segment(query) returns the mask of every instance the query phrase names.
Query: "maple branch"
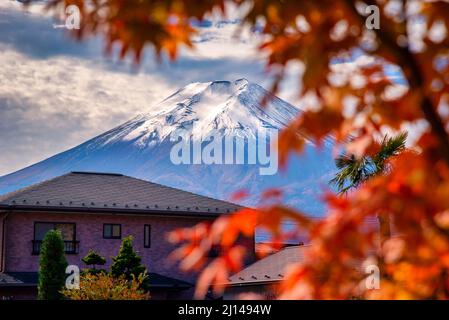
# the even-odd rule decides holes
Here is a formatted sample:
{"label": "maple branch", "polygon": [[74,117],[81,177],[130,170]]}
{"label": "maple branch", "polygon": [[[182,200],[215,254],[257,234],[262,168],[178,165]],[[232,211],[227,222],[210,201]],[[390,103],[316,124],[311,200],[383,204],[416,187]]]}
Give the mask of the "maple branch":
{"label": "maple branch", "polygon": [[[424,81],[418,62],[408,46],[400,47],[392,36],[384,30],[383,32],[379,29],[373,29],[377,37],[380,41],[381,45],[399,60],[403,63],[402,67],[406,78],[409,84],[411,90],[423,91]],[[444,123],[436,111],[429,97],[422,91],[423,97],[420,108],[425,118],[430,125],[433,132],[439,141],[442,155],[447,164],[449,165],[449,142],[448,135],[446,131]],[[366,17],[359,13],[353,0],[346,0],[346,4],[364,25]],[[377,5],[376,0],[365,0],[366,5]],[[405,19],[405,24],[407,24],[407,19]]]}

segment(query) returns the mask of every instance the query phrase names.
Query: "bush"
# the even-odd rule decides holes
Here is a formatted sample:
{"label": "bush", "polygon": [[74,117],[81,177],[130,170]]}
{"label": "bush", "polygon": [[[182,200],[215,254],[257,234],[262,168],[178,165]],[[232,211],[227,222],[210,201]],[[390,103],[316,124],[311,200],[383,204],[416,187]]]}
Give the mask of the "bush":
{"label": "bush", "polygon": [[96,265],[102,265],[106,264],[106,259],[102,256],[101,256],[91,249],[90,249],[88,253],[82,260],[86,265],[91,266],[93,267],[83,271],[94,274],[95,274],[105,270],[103,269],[96,269]]}
{"label": "bush", "polygon": [[64,252],[64,244],[62,236],[60,232],[55,230],[51,230],[46,234],[41,246],[39,261],[40,266],[39,270],[38,291],[38,299],[43,300],[59,300],[63,298],[62,294],[60,292],[64,286],[66,277],[65,271],[68,264],[67,263]]}
{"label": "bush", "polygon": [[73,290],[66,289],[62,290],[62,294],[67,298],[73,300],[146,300],[150,298],[149,294],[144,291],[141,287],[146,278],[146,274],[142,273],[139,277],[134,277],[130,280],[127,280],[124,275],[117,278],[105,272],[101,272],[97,274],[85,274],[80,277],[80,289],[71,289]]}

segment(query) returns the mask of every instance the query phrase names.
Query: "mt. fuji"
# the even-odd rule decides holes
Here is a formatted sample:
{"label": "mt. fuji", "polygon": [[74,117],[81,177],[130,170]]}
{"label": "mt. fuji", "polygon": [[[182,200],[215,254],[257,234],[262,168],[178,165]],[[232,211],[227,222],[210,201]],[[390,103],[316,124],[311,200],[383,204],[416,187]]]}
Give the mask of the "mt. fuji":
{"label": "mt. fuji", "polygon": [[199,138],[216,129],[224,135],[234,135],[239,133],[248,136],[254,136],[257,132],[267,128],[280,129],[293,119],[298,112],[296,108],[274,96],[268,108],[264,108],[259,104],[268,92],[258,85],[250,83],[245,79],[240,79],[233,82],[225,81],[218,81],[203,83],[193,83],[186,86],[153,107],[153,111],[139,116],[97,138],[97,142],[106,145],[127,141],[131,143],[138,148],[144,149],[166,140],[176,129],[189,129],[193,139]]}
{"label": "mt. fuji", "polygon": [[170,158],[170,152],[175,142],[170,140],[171,135],[179,129],[185,130],[193,141],[215,132],[222,137],[231,136],[239,136],[245,139],[254,138],[258,132],[274,129],[280,130],[301,111],[288,103],[271,95],[265,108],[260,104],[265,95],[270,94],[260,86],[243,79],[233,81],[216,81],[204,83],[192,83],[182,88],[158,104],[154,105],[147,113],[142,114],[119,126],[78,146],[16,172],[0,177],[0,194],[8,192],[73,171],[87,171],[120,173],[204,195],[226,200],[237,190],[246,189],[252,196],[243,203],[249,205],[257,203],[257,195],[267,188],[280,186],[284,191],[287,203],[313,215],[321,215],[323,210],[319,197],[326,185],[334,168],[332,156],[329,146],[319,149],[312,144],[308,144],[302,157],[293,157],[286,172],[280,172],[274,175],[260,175],[258,165],[252,164],[173,164]]}

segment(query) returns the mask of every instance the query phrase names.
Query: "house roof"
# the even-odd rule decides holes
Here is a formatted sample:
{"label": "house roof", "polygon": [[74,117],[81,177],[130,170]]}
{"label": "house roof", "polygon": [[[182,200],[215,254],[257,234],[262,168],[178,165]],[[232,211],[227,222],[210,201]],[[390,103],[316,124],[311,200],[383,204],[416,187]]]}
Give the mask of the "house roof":
{"label": "house roof", "polygon": [[153,288],[172,288],[187,289],[193,287],[194,285],[185,281],[174,278],[169,277],[155,273],[149,273],[148,276],[149,277],[150,289]]}
{"label": "house roof", "polygon": [[[37,286],[38,282],[38,272],[9,272],[7,273],[0,273],[0,287],[33,287]],[[155,273],[148,273],[148,276],[150,287],[155,288],[182,289],[187,289],[193,287],[192,284],[178,279],[169,277]]]}
{"label": "house roof", "polygon": [[310,246],[306,245],[302,245],[300,246],[290,246],[257,261],[229,278],[229,285],[232,286],[240,285],[259,284],[283,280],[284,275],[283,273],[288,265],[301,262],[304,260],[304,255]]}
{"label": "house roof", "polygon": [[113,212],[198,216],[214,216],[234,212],[242,207],[232,203],[215,199],[124,175],[118,174],[83,172],[71,172],[71,173],[10,193],[0,196],[0,209],[21,210],[43,210],[85,212],[83,211],[115,213]]}
{"label": "house roof", "polygon": [[4,272],[0,273],[0,287],[33,287],[37,285],[37,272],[32,272],[10,273],[2,273]]}

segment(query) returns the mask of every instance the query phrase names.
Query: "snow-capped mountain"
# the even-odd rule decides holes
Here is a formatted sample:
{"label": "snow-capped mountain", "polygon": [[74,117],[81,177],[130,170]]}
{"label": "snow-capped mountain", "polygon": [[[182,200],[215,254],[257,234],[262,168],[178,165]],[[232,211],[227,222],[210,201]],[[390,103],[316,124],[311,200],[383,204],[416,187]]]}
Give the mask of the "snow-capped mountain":
{"label": "snow-capped mountain", "polygon": [[0,177],[0,195],[71,171],[89,171],[121,173],[225,200],[236,190],[245,189],[256,196],[247,200],[246,204],[253,204],[258,201],[256,195],[268,187],[278,186],[284,188],[288,203],[316,215],[322,214],[322,205],[318,198],[321,191],[326,185],[333,168],[331,153],[328,148],[320,150],[311,144],[307,146],[305,155],[299,158],[294,158],[287,172],[273,175],[260,175],[258,164],[174,164],[170,158],[170,152],[175,142],[171,141],[172,134],[180,130],[194,141],[216,132],[220,137],[237,136],[249,139],[264,131],[282,128],[301,111],[277,97],[271,96],[266,106],[261,106],[260,102],[269,93],[260,86],[243,79],[233,81],[219,81],[189,84],[146,112],[115,128],[76,147],[31,166],[10,174]]}
{"label": "snow-capped mountain", "polygon": [[166,140],[178,129],[188,129],[193,139],[199,139],[215,130],[220,131],[222,135],[235,135],[242,134],[246,136],[254,136],[259,132],[269,128],[278,130],[285,126],[299,112],[293,106],[276,97],[272,98],[268,107],[261,107],[260,102],[269,93],[259,85],[250,83],[245,79],[240,79],[235,81],[217,81],[205,83],[192,83],[181,89],[160,103],[153,107],[153,112],[141,115],[93,140],[92,143],[99,143],[103,146],[127,141],[142,149],[147,148]]}

